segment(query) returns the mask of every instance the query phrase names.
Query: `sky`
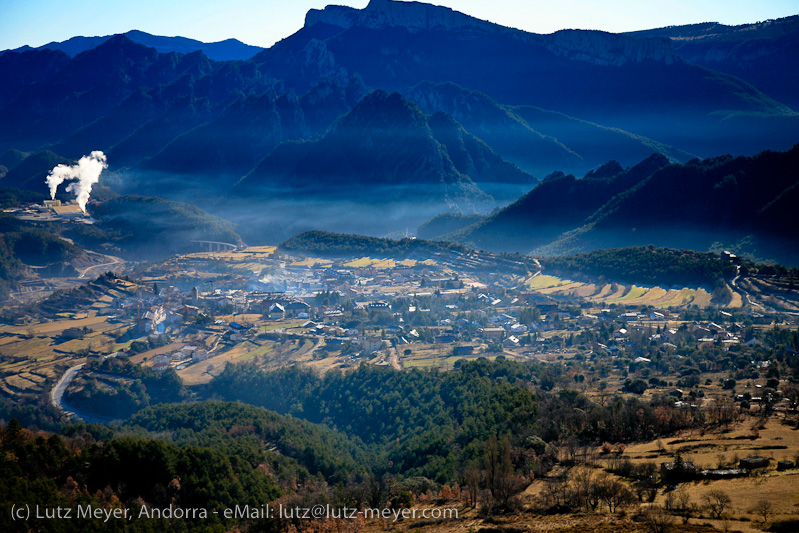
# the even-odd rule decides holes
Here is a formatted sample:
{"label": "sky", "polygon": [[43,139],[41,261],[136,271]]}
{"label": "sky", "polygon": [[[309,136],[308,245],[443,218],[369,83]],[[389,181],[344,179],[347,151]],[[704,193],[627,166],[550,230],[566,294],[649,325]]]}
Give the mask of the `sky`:
{"label": "sky", "polygon": [[[16,48],[25,44],[36,47],[52,41],[62,41],[77,35],[90,36],[116,34],[135,29],[158,35],[174,36],[178,35],[208,42],[234,38],[249,44],[267,47],[297,31],[303,25],[305,13],[312,8],[321,8],[330,3],[360,8],[366,7],[368,0],[88,0],[0,0],[0,50]],[[595,29],[613,32],[620,32],[711,21],[734,25],[799,14],[799,0],[660,0],[656,2],[635,0],[429,0],[433,4],[443,5],[482,19],[536,33],[550,33],[562,29]]]}

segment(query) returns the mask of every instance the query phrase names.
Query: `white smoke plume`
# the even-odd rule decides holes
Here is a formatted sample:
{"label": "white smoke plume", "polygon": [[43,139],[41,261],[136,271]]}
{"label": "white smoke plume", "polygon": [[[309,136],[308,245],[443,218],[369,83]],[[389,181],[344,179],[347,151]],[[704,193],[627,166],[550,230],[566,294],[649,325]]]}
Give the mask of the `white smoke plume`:
{"label": "white smoke plume", "polygon": [[45,180],[50,190],[51,199],[55,199],[58,186],[67,180],[74,180],[65,191],[74,193],[79,207],[86,213],[86,205],[89,199],[93,184],[97,183],[102,172],[107,166],[105,154],[101,151],[94,151],[88,156],[84,156],[74,165],[58,164],[49,174]]}

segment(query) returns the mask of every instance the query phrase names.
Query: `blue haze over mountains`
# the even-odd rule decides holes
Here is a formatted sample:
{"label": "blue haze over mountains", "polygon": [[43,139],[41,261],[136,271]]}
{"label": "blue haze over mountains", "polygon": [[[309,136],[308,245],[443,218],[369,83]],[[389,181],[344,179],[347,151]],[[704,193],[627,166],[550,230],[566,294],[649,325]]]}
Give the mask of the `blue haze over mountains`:
{"label": "blue haze over mountains", "polygon": [[[0,54],[0,154],[8,153],[0,186],[45,191],[43,178],[52,163],[103,149],[111,166],[104,182],[116,191],[188,201],[239,224],[238,231],[247,242],[272,241],[308,228],[381,234],[412,228],[445,210],[472,216],[513,204],[444,237],[481,246],[517,250],[574,251],[620,243],[614,228],[643,226],[637,220],[650,217],[649,230],[636,236],[658,244],[670,214],[623,207],[665,196],[686,175],[702,175],[703,185],[681,200],[690,227],[668,237],[668,244],[707,248],[718,216],[725,220],[722,242],[746,241],[770,253],[793,240],[782,229],[799,221],[787,206],[796,193],[797,179],[779,165],[796,165],[794,150],[783,157],[754,156],[765,150],[789,150],[799,141],[798,34],[797,16],[738,28],[711,24],[659,29],[625,35],[571,29],[543,36],[495,25],[446,8],[415,2],[372,1],[364,10],[335,6],[309,11],[303,28],[266,50],[231,40],[210,44],[134,31],[121,35],[73,40]],[[762,176],[759,171],[782,175],[755,206],[743,194]],[[750,157],[708,163],[701,160],[725,154]],[[747,221],[736,223],[733,209]]]}

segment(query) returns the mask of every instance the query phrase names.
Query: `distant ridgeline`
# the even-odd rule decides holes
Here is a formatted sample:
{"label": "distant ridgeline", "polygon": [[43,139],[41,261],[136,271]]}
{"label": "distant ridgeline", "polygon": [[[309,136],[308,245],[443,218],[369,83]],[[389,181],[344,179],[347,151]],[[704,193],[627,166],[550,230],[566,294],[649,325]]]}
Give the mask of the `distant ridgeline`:
{"label": "distant ridgeline", "polygon": [[[262,165],[278,146],[289,141],[313,141],[313,149],[326,154],[343,131],[322,143],[316,142],[375,89],[400,93],[431,119],[416,130],[436,134],[424,147],[447,164],[440,168],[451,183],[461,184],[496,175],[509,183],[527,179],[524,173],[544,175],[557,169],[581,173],[612,158],[626,165],[656,151],[676,161],[728,152],[750,154],[766,149],[786,149],[799,140],[799,115],[790,108],[796,101],[796,20],[754,26],[734,33],[735,39],[746,40],[745,54],[727,39],[667,40],[682,35],[679,29],[632,36],[595,31],[569,30],[540,35],[492,24],[446,8],[418,2],[371,1],[364,10],[335,6],[309,11],[304,27],[264,51],[232,40],[209,44],[178,37],[166,38],[135,31],[112,36],[80,37],[34,49],[25,47],[0,54],[0,123],[0,153],[11,148],[33,152],[48,146],[57,155],[72,159],[91,149],[106,152],[112,171],[128,167],[155,181],[181,175],[204,187],[226,187],[244,175],[273,179]],[[295,161],[292,147],[282,147],[272,159],[293,164],[292,172],[323,186],[313,165]],[[436,153],[439,144],[447,146],[447,157]],[[398,121],[387,125],[401,132]],[[745,69],[729,70],[743,61]],[[447,140],[464,140],[457,146]]]}
{"label": "distant ridgeline", "polygon": [[660,246],[706,250],[713,248],[732,248],[739,252],[788,264],[799,264],[799,213],[795,208],[799,199],[799,145],[786,152],[766,152],[750,157],[723,156],[704,160],[695,159],[685,164],[672,164],[663,155],[653,155],[628,169],[612,161],[578,179],[571,175],[554,173],[517,201],[489,216],[443,237],[450,241],[494,251],[532,252],[538,255],[557,255],[591,251],[595,249],[654,244]]}

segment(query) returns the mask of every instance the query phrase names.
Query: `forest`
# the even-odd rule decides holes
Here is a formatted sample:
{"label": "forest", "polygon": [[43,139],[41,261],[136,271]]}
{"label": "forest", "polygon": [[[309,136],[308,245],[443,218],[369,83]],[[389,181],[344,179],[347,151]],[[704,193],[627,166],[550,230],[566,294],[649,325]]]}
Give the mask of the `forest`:
{"label": "forest", "polygon": [[423,476],[440,483],[455,481],[472,463],[481,463],[490,438],[508,438],[515,458],[515,467],[528,472],[545,467],[557,447],[568,441],[589,444],[650,439],[701,423],[700,418],[672,407],[672,402],[666,399],[644,402],[637,399],[617,399],[603,406],[593,403],[576,390],[565,389],[556,393],[543,390],[548,382],[563,381],[563,369],[539,364],[515,363],[500,356],[496,362],[481,359],[456,363],[455,371],[444,373],[416,370],[397,372],[384,367],[362,366],[348,373],[329,373],[321,377],[308,370],[293,368],[267,372],[248,365],[230,365],[209,384],[208,394],[226,400],[237,400],[328,426],[360,440],[384,458],[389,473],[400,476]]}
{"label": "forest", "polygon": [[541,261],[543,266],[555,273],[568,276],[583,274],[596,277],[603,277],[620,282],[647,285],[656,285],[686,287],[699,286],[716,287],[733,278],[736,274],[736,266],[715,253],[670,249],[651,246],[607,249],[567,256],[545,258]]}
{"label": "forest", "polygon": [[280,249],[290,252],[301,253],[311,255],[315,254],[330,257],[368,255],[383,255],[398,258],[413,256],[421,256],[428,257],[432,254],[439,253],[446,253],[450,251],[465,252],[469,249],[456,244],[405,238],[396,240],[373,237],[338,234],[322,231],[308,231],[295,236],[280,244]]}

